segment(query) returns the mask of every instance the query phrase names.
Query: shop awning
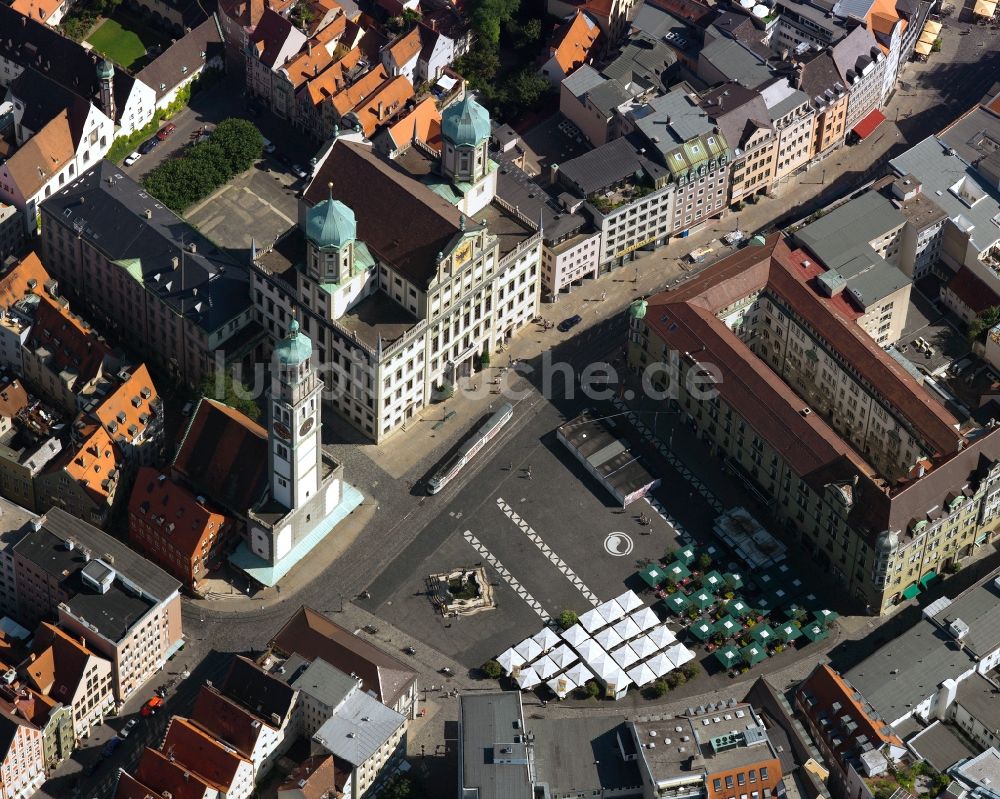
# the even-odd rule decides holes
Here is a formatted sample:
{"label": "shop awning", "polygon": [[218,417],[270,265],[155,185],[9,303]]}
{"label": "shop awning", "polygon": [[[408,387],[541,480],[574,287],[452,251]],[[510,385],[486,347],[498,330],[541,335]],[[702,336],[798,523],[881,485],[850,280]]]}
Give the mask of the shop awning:
{"label": "shop awning", "polygon": [[924,31],[927,32],[928,31],[936,35],[940,33],[942,27],[941,23],[931,20],[927,21],[924,27]]}
{"label": "shop awning", "polygon": [[902,595],[904,599],[911,599],[918,595],[921,589],[919,583],[913,583],[903,590]]}
{"label": "shop awning", "polygon": [[925,30],[919,36],[918,43],[924,43],[929,45],[933,45],[937,38],[935,34]]}
{"label": "shop awning", "polygon": [[853,132],[862,140],[866,138],[874,132],[881,123],[885,121],[885,117],[880,110],[874,109],[853,128]]}
{"label": "shop awning", "polygon": [[924,56],[929,55],[932,51],[932,46],[933,45],[918,41],[915,45],[914,50],[919,54]]}
{"label": "shop awning", "polygon": [[937,574],[935,570],[930,570],[924,575],[920,578],[919,583],[922,587],[926,588],[929,583],[937,577]]}
{"label": "shop awning", "polygon": [[978,16],[990,18],[992,17],[996,10],[997,2],[994,0],[978,0],[975,4],[973,13]]}

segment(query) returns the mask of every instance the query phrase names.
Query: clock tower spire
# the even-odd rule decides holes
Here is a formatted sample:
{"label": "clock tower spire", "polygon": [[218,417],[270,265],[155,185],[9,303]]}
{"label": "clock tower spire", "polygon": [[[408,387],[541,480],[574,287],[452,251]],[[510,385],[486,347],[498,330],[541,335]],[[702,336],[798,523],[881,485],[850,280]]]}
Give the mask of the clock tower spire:
{"label": "clock tower spire", "polygon": [[272,499],[291,511],[299,508],[318,491],[321,471],[320,406],[322,383],[318,380],[311,363],[313,346],[311,340],[301,332],[298,320],[294,318],[290,322],[287,336],[275,347],[273,361],[273,375],[270,408],[271,426],[269,434],[269,459]]}

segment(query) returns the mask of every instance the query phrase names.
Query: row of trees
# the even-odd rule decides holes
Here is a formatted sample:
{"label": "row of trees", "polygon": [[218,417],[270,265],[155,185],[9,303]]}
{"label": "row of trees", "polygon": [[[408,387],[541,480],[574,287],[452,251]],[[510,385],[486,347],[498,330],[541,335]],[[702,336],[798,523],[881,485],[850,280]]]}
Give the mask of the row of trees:
{"label": "row of trees", "polygon": [[250,168],[262,155],[263,139],[256,127],[247,120],[232,118],[220,123],[207,141],[191,146],[182,156],[165,161],[145,176],[143,183],[148,192],[159,199],[172,210],[179,212],[208,195],[237,175]]}

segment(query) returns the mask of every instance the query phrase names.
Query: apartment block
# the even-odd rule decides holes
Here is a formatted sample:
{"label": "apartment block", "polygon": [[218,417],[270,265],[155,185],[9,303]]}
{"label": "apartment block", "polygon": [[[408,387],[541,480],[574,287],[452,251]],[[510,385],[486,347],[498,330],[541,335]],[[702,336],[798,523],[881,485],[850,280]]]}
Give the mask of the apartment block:
{"label": "apartment block", "polygon": [[42,754],[46,776],[50,775],[73,751],[77,740],[74,734],[74,710],[69,704],[39,691],[24,677],[25,669],[23,664],[16,670],[13,664],[3,663],[2,679],[0,683],[0,711],[30,722],[41,732]]}
{"label": "apartment block", "polygon": [[[874,612],[884,613],[995,535],[1000,497],[1000,439],[993,425],[964,427],[925,392],[917,379],[878,345],[845,310],[841,301],[820,291],[815,280],[823,274],[806,251],[793,249],[779,236],[771,236],[763,246],[751,246],[723,260],[678,289],[633,305],[629,362],[640,373],[654,363],[652,385],[670,391],[683,419],[725,459],[727,467],[766,496],[787,533],[851,596]],[[698,388],[697,381],[710,380],[714,390],[706,399]],[[662,366],[676,362],[676,375]]]}
{"label": "apartment block", "polygon": [[0,796],[4,799],[28,799],[40,788],[45,779],[46,773],[43,752],[42,731],[19,713],[11,712],[0,709],[0,740],[3,744],[0,748]]}
{"label": "apartment block", "polygon": [[88,649],[112,663],[112,688],[117,708],[157,673],[169,657],[183,645],[179,582],[110,536],[58,508],[53,508],[13,545],[13,573],[19,620],[31,626],[51,618],[69,635],[85,640]]}

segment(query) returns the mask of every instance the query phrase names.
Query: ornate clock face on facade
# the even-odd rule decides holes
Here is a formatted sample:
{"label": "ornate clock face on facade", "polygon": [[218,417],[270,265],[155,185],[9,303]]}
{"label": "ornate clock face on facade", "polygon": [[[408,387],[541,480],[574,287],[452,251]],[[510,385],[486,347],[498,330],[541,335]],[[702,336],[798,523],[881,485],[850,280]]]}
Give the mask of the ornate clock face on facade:
{"label": "ornate clock face on facade", "polygon": [[312,428],[314,424],[314,419],[311,417],[307,417],[300,426],[299,433],[300,436],[304,436],[308,434]]}
{"label": "ornate clock face on facade", "polygon": [[280,422],[274,422],[273,429],[274,433],[280,438],[284,440],[288,440],[291,438],[291,434],[287,426]]}
{"label": "ornate clock face on facade", "polygon": [[453,259],[456,268],[463,266],[471,258],[472,252],[472,241],[467,241],[456,248]]}

